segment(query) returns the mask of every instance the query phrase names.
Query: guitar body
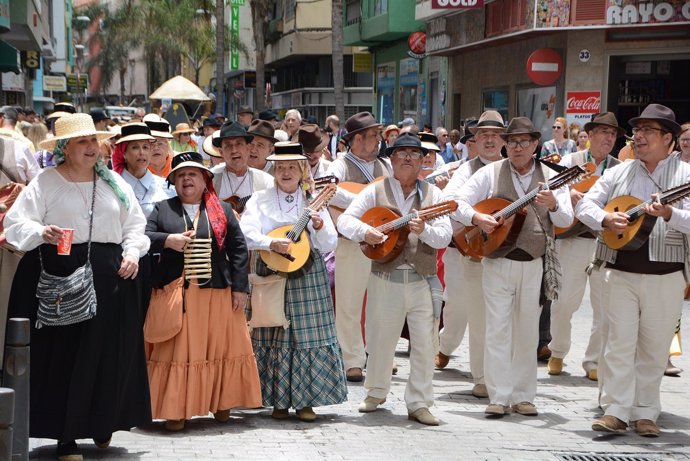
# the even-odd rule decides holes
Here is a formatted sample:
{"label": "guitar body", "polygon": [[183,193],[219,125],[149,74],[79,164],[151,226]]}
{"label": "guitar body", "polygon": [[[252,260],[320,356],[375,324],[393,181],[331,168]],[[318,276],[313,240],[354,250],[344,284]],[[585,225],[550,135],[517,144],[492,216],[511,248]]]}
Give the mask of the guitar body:
{"label": "guitar body", "polygon": [[[588,228],[574,217],[572,224],[567,227],[562,227],[554,226],[554,233],[559,238],[565,238],[580,235],[580,234],[588,231]],[[590,176],[576,184],[572,185],[571,188],[583,193],[589,192],[589,190],[599,178],[599,176]]]}
{"label": "guitar body", "polygon": [[368,183],[360,183],[349,181],[338,182],[338,186],[351,193],[358,194],[365,188],[369,185],[380,181],[386,178],[383,176],[379,176],[372,181]]}
{"label": "guitar body", "polygon": [[[656,222],[657,218],[643,213],[640,217],[630,223],[623,234],[619,235],[607,229],[602,232],[602,237],[606,245],[613,250],[633,251],[639,249],[647,240]],[[634,197],[625,195],[617,197],[610,201],[604,208],[605,211],[610,213],[618,211],[625,212],[636,206],[640,205],[642,201]]]}
{"label": "guitar body", "polygon": [[244,211],[246,203],[251,196],[243,197],[241,198],[235,195],[233,195],[223,200],[224,202],[229,203],[232,207],[234,211],[240,214]]}
{"label": "guitar body", "polygon": [[[382,243],[378,245],[370,245],[363,242],[359,244],[362,252],[370,259],[386,263],[396,258],[400,253],[404,247],[409,230],[406,226],[402,228],[392,231],[386,234],[388,238]],[[377,227],[399,218],[400,216],[388,208],[384,207],[375,207],[366,211],[360,219],[364,223],[373,227]]]}
{"label": "guitar body", "polygon": [[[294,261],[287,258],[276,252],[263,250],[260,251],[260,257],[269,268],[276,271],[288,273],[299,270],[306,262],[310,254],[310,245],[306,231],[302,231],[298,240],[290,245],[289,252]],[[293,229],[294,225],[285,225],[277,228],[268,233],[268,236],[274,238],[286,238],[286,235]]]}
{"label": "guitar body", "polygon": [[[506,219],[490,234],[486,234],[475,226],[469,226],[455,233],[453,237],[455,244],[462,253],[470,257],[479,258],[490,255],[501,247],[513,245],[515,243],[523,225],[526,212],[521,211]],[[490,198],[477,203],[473,208],[478,212],[492,215],[502,210],[513,203],[501,198]]]}

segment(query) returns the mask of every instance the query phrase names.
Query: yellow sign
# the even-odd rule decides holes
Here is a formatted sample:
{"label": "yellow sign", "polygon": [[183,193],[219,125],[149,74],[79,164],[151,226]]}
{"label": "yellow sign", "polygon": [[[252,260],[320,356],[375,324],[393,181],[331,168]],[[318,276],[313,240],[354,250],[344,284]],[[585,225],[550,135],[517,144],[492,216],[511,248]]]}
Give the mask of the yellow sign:
{"label": "yellow sign", "polygon": [[353,53],[353,72],[358,73],[372,73],[373,69],[373,58],[371,53]]}

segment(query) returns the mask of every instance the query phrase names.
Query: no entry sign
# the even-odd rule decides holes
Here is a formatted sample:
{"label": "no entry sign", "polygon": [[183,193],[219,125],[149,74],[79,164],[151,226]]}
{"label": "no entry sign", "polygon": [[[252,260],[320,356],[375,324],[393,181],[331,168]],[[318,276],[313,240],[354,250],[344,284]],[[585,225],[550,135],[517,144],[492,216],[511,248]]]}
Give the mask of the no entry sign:
{"label": "no entry sign", "polygon": [[545,86],[550,85],[557,81],[563,71],[563,61],[561,56],[556,50],[549,48],[542,48],[533,52],[529,57],[527,61],[527,71],[528,75],[533,82],[538,85]]}

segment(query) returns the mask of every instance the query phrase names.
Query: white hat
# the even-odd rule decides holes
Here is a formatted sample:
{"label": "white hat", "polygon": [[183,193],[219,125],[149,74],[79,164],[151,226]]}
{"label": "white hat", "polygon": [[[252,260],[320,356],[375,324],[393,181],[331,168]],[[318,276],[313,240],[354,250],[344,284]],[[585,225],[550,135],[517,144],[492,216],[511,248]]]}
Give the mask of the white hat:
{"label": "white hat", "polygon": [[55,136],[39,143],[40,148],[52,151],[58,141],[65,139],[70,139],[79,137],[96,136],[99,142],[112,137],[115,134],[96,130],[93,120],[89,114],[80,113],[72,114],[67,113],[55,121]]}

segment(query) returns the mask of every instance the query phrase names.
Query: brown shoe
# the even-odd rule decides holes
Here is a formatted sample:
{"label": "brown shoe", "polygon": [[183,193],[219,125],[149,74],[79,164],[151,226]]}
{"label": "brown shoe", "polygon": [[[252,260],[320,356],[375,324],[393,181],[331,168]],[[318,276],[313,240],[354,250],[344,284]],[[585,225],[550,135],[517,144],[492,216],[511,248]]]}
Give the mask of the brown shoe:
{"label": "brown shoe", "polygon": [[646,419],[640,419],[642,420],[633,421],[631,424],[637,434],[644,437],[657,437],[660,435],[660,431],[658,427],[654,421]]}
{"label": "brown shoe", "polygon": [[230,410],[228,409],[226,410],[220,410],[214,413],[213,414],[214,417],[216,421],[223,423],[227,422],[230,418]]}
{"label": "brown shoe", "polygon": [[288,409],[282,409],[274,408],[272,413],[271,416],[273,419],[282,420],[286,419],[289,417],[289,413]]}
{"label": "brown shoe", "polygon": [[446,355],[439,351],[436,356],[435,359],[435,365],[437,369],[443,369],[448,365],[450,357]]}
{"label": "brown shoe", "polygon": [[361,382],[363,379],[363,375],[362,368],[355,367],[353,368],[349,368],[346,372],[346,377],[347,381],[354,382]]}
{"label": "brown shoe", "polygon": [[297,413],[298,417],[301,421],[308,422],[312,422],[316,420],[316,415],[312,408],[313,407],[305,407],[297,410]]}
{"label": "brown shoe", "polygon": [[551,356],[548,360],[547,367],[547,371],[549,375],[560,375],[562,371],[563,367],[563,359]]}
{"label": "brown shoe", "polygon": [[510,406],[499,404],[492,403],[487,406],[485,410],[485,414],[492,416],[502,416],[505,414],[511,413],[514,411]]}
{"label": "brown shoe", "polygon": [[595,367],[595,369],[592,369],[588,370],[586,376],[589,380],[594,381],[598,381],[598,371]]}
{"label": "brown shoe", "polygon": [[538,415],[538,412],[536,406],[530,402],[522,402],[512,406],[512,410],[522,415],[529,416],[534,416]]}
{"label": "brown shoe", "polygon": [[479,398],[488,398],[488,392],[485,384],[476,384],[473,386],[472,393],[473,396]]}
{"label": "brown shoe", "polygon": [[625,432],[627,428],[627,424],[618,418],[614,416],[610,415],[606,415],[601,418],[594,420],[592,426],[592,430],[597,431],[620,433]]}
{"label": "brown shoe", "polygon": [[537,360],[542,362],[546,362],[550,358],[552,353],[548,346],[544,344],[538,351],[537,356]]}
{"label": "brown shoe", "polygon": [[165,429],[169,431],[180,431],[184,429],[185,424],[185,420],[183,419],[181,420],[166,420],[165,425]]}

